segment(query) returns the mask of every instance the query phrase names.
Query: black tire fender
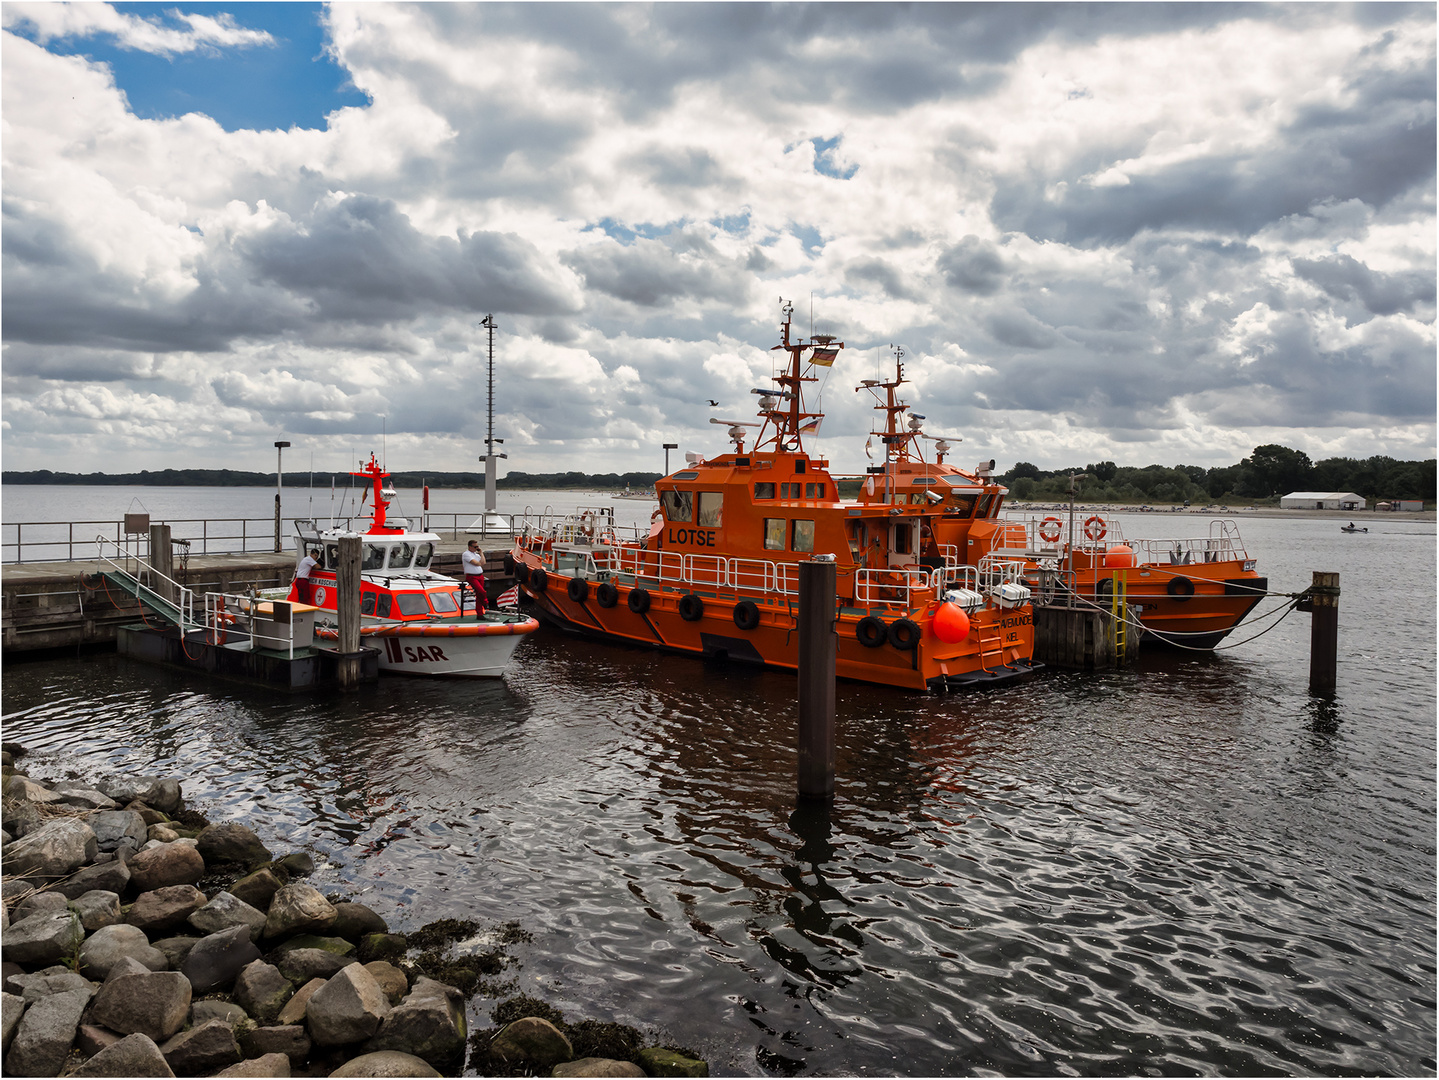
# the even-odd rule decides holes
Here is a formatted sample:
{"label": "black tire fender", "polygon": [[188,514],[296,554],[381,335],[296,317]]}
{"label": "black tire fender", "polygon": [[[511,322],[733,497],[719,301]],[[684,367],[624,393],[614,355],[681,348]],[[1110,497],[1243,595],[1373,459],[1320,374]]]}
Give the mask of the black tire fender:
{"label": "black tire fender", "polygon": [[630,611],[637,614],[643,614],[649,610],[651,603],[651,597],[649,591],[641,587],[634,587],[629,593],[627,600],[627,605]]}
{"label": "black tire fender", "polygon": [[600,607],[608,609],[615,607],[618,601],[618,589],[612,584],[608,582],[603,582],[596,589],[596,600]]}
{"label": "black tire fender", "polygon": [[528,585],[531,571],[531,569],[527,563],[522,562],[517,564],[514,571],[514,575],[517,581],[522,585]]}
{"label": "black tire fender", "polygon": [[752,600],[741,600],[735,607],[733,613],[733,621],[739,629],[748,631],[756,628],[760,621],[760,614],[758,606]]}
{"label": "black tire fender", "polygon": [[860,619],[856,626],[855,632],[856,638],[863,646],[870,648],[876,648],[885,643],[888,635],[888,628],[881,618],[871,615]]}
{"label": "black tire fender", "polygon": [[1167,593],[1177,601],[1185,601],[1194,595],[1195,587],[1192,580],[1183,576],[1176,576],[1171,578],[1166,587]]}
{"label": "black tire fender", "polygon": [[528,579],[527,586],[531,592],[537,593],[541,593],[545,592],[548,584],[548,574],[541,568],[533,568],[528,575]]}
{"label": "black tire fender", "polygon": [[588,581],[581,578],[571,578],[566,587],[567,597],[574,603],[583,603],[588,597],[590,589]]}
{"label": "black tire fender", "polygon": [[922,631],[919,625],[907,617],[902,617],[889,625],[886,637],[891,646],[901,651],[912,651],[917,647],[922,636]]}
{"label": "black tire fender", "polygon": [[678,611],[682,619],[689,622],[698,621],[704,614],[704,603],[702,598],[694,593],[688,593],[679,600]]}

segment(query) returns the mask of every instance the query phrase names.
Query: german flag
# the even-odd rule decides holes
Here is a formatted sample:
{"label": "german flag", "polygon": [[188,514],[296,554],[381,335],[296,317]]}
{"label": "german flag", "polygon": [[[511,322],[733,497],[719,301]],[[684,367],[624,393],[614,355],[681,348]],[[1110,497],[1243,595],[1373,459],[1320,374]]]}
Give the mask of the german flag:
{"label": "german flag", "polygon": [[810,358],[810,364],[817,366],[830,367],[834,362],[838,353],[838,348],[816,347],[813,352]]}

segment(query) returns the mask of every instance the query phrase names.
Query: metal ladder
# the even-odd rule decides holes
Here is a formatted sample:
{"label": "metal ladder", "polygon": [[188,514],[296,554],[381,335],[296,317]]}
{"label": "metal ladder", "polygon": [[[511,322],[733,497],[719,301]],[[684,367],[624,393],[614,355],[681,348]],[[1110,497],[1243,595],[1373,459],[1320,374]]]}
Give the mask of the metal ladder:
{"label": "metal ladder", "polygon": [[1115,662],[1122,665],[1126,657],[1128,621],[1127,588],[1125,575],[1116,570],[1111,577],[1113,585],[1110,606],[1111,621],[1110,636]]}

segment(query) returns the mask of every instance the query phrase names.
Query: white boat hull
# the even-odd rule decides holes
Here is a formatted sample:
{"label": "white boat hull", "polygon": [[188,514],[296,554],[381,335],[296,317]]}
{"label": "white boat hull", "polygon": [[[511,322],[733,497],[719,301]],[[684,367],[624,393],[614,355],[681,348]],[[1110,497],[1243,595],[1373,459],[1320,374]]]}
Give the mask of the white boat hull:
{"label": "white boat hull", "polygon": [[377,648],[380,654],[380,668],[383,672],[430,677],[498,678],[502,676],[516,647],[523,639],[523,635],[479,637],[411,637],[364,635],[362,641],[367,646]]}

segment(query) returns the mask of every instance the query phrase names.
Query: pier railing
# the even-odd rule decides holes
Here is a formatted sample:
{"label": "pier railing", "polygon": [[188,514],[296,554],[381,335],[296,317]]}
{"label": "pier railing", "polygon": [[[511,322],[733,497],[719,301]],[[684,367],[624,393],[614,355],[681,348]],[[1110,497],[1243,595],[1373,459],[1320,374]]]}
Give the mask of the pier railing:
{"label": "pier railing", "polygon": [[[28,522],[4,523],[0,541],[0,561],[11,563],[67,561],[90,558],[98,535],[116,544],[132,548],[137,542],[145,549],[149,544],[145,535],[126,534],[124,521],[91,520],[70,522]],[[189,555],[256,553],[274,553],[274,518],[251,518],[154,519],[156,524],[168,524],[172,531],[172,543],[188,548]]]}

